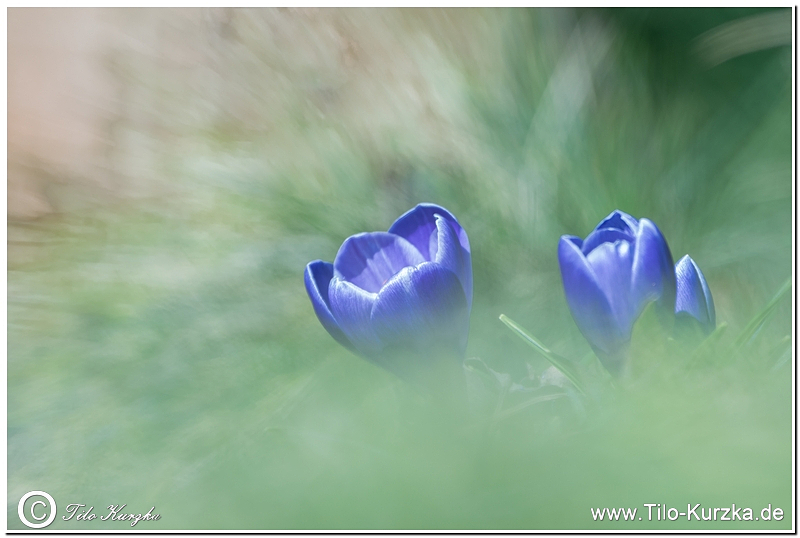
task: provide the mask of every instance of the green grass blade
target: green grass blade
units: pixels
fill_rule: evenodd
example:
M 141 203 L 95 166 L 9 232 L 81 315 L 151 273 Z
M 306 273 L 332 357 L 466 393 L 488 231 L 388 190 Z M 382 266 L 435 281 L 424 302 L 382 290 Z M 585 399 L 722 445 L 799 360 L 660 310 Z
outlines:
M 787 335 L 777 343 L 768 354 L 769 360 L 771 362 L 776 362 L 770 371 L 773 372 L 778 371 L 782 366 L 788 362 L 791 356 L 790 350 L 791 346 L 791 335 Z
M 567 397 L 567 393 L 555 393 L 536 397 L 521 403 L 515 406 L 502 411 L 495 414 L 494 419 L 499 420 L 507 418 L 535 404 L 562 398 Z
M 728 327 L 727 323 L 721 322 L 716 328 L 693 352 L 686 364 L 688 369 L 698 365 L 699 362 L 703 359 L 708 360 L 708 357 L 712 356 L 713 351 L 719 344 Z
M 756 314 L 735 341 L 735 346 L 739 349 L 751 339 L 758 330 L 769 318 L 774 312 L 781 299 L 791 290 L 791 277 L 784 284 L 775 295 L 760 312 Z
M 542 344 L 534 337 L 515 322 L 502 313 L 499 319 L 507 326 L 551 363 L 556 368 L 571 381 L 578 391 L 585 396 L 587 394 L 579 380 L 577 372 L 568 360 L 558 355 L 550 350 Z

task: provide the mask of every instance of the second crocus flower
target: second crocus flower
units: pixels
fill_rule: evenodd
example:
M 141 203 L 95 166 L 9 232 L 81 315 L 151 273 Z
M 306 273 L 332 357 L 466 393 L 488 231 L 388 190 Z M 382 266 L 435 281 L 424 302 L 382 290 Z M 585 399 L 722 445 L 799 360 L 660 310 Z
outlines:
M 606 368 L 614 375 L 620 375 L 626 362 L 626 354 L 634 323 L 648 304 L 656 300 L 660 310 L 674 312 L 676 288 L 675 271 L 669 247 L 658 227 L 645 217 L 639 220 L 617 209 L 606 218 L 583 240 L 575 236 L 563 235 L 559 241 L 558 255 L 564 289 L 569 307 L 576 324 Z

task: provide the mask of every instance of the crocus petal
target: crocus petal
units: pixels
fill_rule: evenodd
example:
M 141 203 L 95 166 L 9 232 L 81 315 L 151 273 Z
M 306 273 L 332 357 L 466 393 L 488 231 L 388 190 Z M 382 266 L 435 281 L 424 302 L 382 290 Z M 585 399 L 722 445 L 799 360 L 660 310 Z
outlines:
M 472 288 L 473 290 L 471 259 L 469 253 L 464 250 L 460 244 L 455 230 L 451 222 L 444 217 L 437 214 L 436 219 L 438 246 L 435 258 L 435 262 L 456 274 L 463 288 L 466 297 L 468 310 L 471 309 L 472 301 Z
M 633 255 L 631 245 L 628 241 L 618 241 L 611 243 L 601 243 L 585 257 L 595 276 L 596 282 L 609 302 L 615 320 L 620 333 L 629 338 L 636 313 L 636 305 L 632 303 L 631 290 L 631 271 Z
M 305 286 L 315 312 L 319 320 L 323 326 L 335 340 L 348 349 L 354 351 L 352 344 L 342 331 L 330 310 L 329 295 L 329 285 L 334 273 L 333 264 L 319 260 L 307 264 L 304 275 Z
M 715 307 L 712 295 L 703 273 L 693 260 L 692 261 L 698 272 L 706 301 L 706 305 L 708 310 L 709 324 L 712 329 L 716 327 L 716 318 Z
M 676 290 L 675 313 L 686 312 L 700 322 L 708 333 L 716 327 L 715 311 L 713 299 L 702 272 L 692 259 L 687 254 L 675 265 L 676 281 Z
M 372 325 L 376 334 L 387 349 L 404 349 L 426 354 L 446 353 L 462 359 L 466 348 L 469 324 L 469 311 L 462 285 L 454 272 L 436 263 L 427 262 L 415 267 L 408 267 L 393 277 L 379 293 L 371 314 Z
M 582 253 L 587 254 L 601 244 L 606 242 L 613 243 L 617 241 L 624 241 L 633 243 L 635 236 L 627 233 L 627 232 L 612 228 L 596 229 L 584 240 L 582 248 Z
M 471 251 L 468 238 L 466 233 L 462 228 L 455 217 L 447 210 L 435 204 L 424 203 L 418 205 L 398 218 L 389 229 L 389 233 L 398 235 L 406 239 L 416 247 L 427 261 L 434 261 L 438 247 L 436 219 L 436 215 L 440 215 L 449 221 L 455 231 L 461 245 L 468 255 Z
M 330 309 L 338 325 L 359 353 L 369 356 L 378 352 L 382 349 L 382 345 L 372 329 L 370 321 L 370 314 L 378 294 L 368 292 L 347 281 L 335 276 L 330 280 L 329 291 L 329 297 Z
M 580 239 L 573 236 L 562 236 L 559 242 L 558 255 L 565 294 L 571 312 L 580 331 L 593 347 L 598 348 L 606 354 L 616 354 L 627 340 L 627 336 L 621 332 L 610 303 L 597 281 L 597 277 L 579 247 Z
M 632 304 L 636 305 L 635 318 L 639 315 L 650 301 L 657 300 L 663 308 L 668 308 L 671 313 L 675 299 L 675 273 L 671 254 L 666 241 L 657 226 L 648 219 L 644 218 L 639 221 L 639 228 L 635 238 L 632 278 Z
M 639 226 L 639 221 L 630 215 L 620 210 L 615 210 L 604 219 L 594 230 L 609 229 L 615 229 L 623 232 L 632 237 L 636 234 Z
M 353 284 L 370 293 L 377 293 L 386 281 L 406 266 L 416 265 L 425 261 L 417 249 L 405 239 L 394 234 L 383 232 L 357 234 L 347 239 L 340 248 L 334 262 L 334 275 Z

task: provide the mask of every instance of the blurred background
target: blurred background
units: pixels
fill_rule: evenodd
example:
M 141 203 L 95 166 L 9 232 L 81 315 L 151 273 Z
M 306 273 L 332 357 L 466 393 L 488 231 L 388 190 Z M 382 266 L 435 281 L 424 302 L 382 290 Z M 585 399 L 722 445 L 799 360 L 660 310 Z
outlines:
M 47 490 L 61 506 L 82 502 L 102 515 L 110 503 L 163 515 L 135 529 L 425 529 L 790 528 L 792 515 L 792 401 L 791 301 L 785 295 L 747 344 L 725 352 L 792 274 L 792 13 L 790 9 L 8 9 L 8 15 L 8 527 L 22 530 L 16 503 L 28 490 Z M 455 424 L 390 374 L 343 350 L 319 325 L 303 286 L 304 265 L 315 258 L 332 261 L 343 240 L 356 232 L 386 230 L 395 218 L 419 202 L 439 203 L 455 214 L 471 238 L 475 290 L 468 355 L 517 381 L 545 388 L 550 366 L 497 320 L 503 312 L 593 377 L 603 375 L 566 308 L 555 250 L 561 234 L 585 235 L 614 208 L 659 225 L 676 260 L 689 253 L 704 272 L 726 331 L 704 366 L 695 368 L 688 352 L 652 354 L 669 372 L 587 402 L 565 389 L 518 412 L 499 400 L 492 419 Z M 782 507 L 787 517 L 767 523 L 593 522 L 589 508 L 645 504 Z M 123 529 L 127 523 L 57 521 L 49 529 Z

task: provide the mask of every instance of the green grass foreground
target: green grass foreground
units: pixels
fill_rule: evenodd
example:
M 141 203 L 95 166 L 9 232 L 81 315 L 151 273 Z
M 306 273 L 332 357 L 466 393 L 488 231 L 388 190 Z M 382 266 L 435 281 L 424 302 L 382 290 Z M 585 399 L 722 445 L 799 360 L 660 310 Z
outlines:
M 45 490 L 59 503 L 59 516 L 49 530 L 130 528 L 127 523 L 61 521 L 67 503 L 81 503 L 103 516 L 111 504 L 162 515 L 157 522 L 140 522 L 134 529 L 743 529 L 788 529 L 792 526 L 792 289 L 770 303 L 791 276 L 792 218 L 791 47 L 748 51 L 716 64 L 703 55 L 703 32 L 760 12 L 744 10 L 468 10 L 358 13 L 393 31 L 391 43 L 414 64 L 430 113 L 383 106 L 404 95 L 391 81 L 358 74 L 384 90 L 355 107 L 342 105 L 350 86 L 321 106 L 326 80 L 303 84 L 301 65 L 285 90 L 277 125 L 261 131 L 223 122 L 178 130 L 184 145 L 156 162 L 168 183 L 169 195 L 110 203 L 92 203 L 30 222 L 9 224 L 8 313 L 8 527 L 22 530 L 16 503 L 29 490 Z M 342 241 L 357 232 L 383 230 L 402 212 L 426 200 L 448 207 L 468 232 L 472 248 L 475 288 L 466 374 L 471 400 L 462 410 L 451 410 L 342 348 L 321 328 L 303 286 L 303 268 L 314 258 L 332 261 Z M 561 234 L 585 235 L 615 208 L 655 221 L 666 237 L 675 260 L 688 253 L 702 269 L 713 294 L 720 330 L 698 348 L 636 335 L 631 378 L 612 384 L 571 319 L 562 290 L 555 247 Z M 784 520 L 764 522 L 593 521 L 590 508 L 636 508 L 644 516 L 647 502 L 669 507 L 781 507 Z M 584 395 L 554 375 L 550 363 L 497 319 L 505 313 L 557 357 L 568 360 L 585 386 Z M 261 72 L 241 62 L 240 88 L 281 68 L 267 57 Z M 254 51 L 261 42 L 253 24 L 239 28 L 239 39 Z

